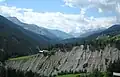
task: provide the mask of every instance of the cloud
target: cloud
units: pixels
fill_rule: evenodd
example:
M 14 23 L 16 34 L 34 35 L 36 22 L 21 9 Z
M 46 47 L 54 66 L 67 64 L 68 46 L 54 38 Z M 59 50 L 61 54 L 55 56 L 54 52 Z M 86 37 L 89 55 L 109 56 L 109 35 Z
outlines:
M 104 11 L 100 8 L 98 8 L 98 12 L 101 13 Z
M 7 0 L 5 0 L 0 0 L 0 2 L 3 2 Z
M 76 7 L 82 9 L 82 8 L 86 8 L 86 10 L 88 10 L 92 8 L 94 8 L 98 9 L 98 12 L 101 13 L 109 13 L 109 12 L 117 14 L 115 15 L 116 17 L 116 21 L 119 22 L 120 22 L 120 0 L 63 0 L 66 6 L 72 7 Z
M 116 17 L 112 16 L 113 17 L 106 17 L 96 18 L 92 16 L 93 17 L 88 17 L 84 15 L 86 11 L 86 8 L 81 8 L 81 10 L 80 14 L 66 14 L 58 12 L 35 12 L 34 10 L 25 8 L 20 8 L 5 6 L 0 6 L 0 14 L 3 15 L 7 16 L 16 17 L 20 20 L 26 23 L 33 24 L 35 24 L 42 27 L 53 29 L 58 29 L 65 32 L 74 34 L 77 33 L 82 33 L 80 34 L 94 30 L 96 30 L 102 28 L 107 28 L 111 26 L 111 25 L 116 23 Z
M 99 12 L 114 12 L 119 13 L 120 11 L 119 12 L 120 4 L 120 0 L 63 0 L 66 6 L 73 7 L 77 7 L 81 9 L 82 8 L 87 8 L 88 9 L 93 8 L 97 8 Z

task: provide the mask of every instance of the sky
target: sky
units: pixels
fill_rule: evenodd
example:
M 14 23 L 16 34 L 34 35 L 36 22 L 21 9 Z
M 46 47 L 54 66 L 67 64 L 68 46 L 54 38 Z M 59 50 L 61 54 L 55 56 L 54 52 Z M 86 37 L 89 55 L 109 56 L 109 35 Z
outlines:
M 30 24 L 35 24 L 41 27 L 43 27 L 51 29 L 56 29 L 69 33 L 73 34 L 80 33 L 80 34 L 85 33 L 91 31 L 98 30 L 103 28 L 107 28 L 113 25 L 114 24 L 119 24 L 120 18 L 120 0 L 0 0 L 0 14 L 4 16 L 18 17 L 17 18 L 21 21 Z

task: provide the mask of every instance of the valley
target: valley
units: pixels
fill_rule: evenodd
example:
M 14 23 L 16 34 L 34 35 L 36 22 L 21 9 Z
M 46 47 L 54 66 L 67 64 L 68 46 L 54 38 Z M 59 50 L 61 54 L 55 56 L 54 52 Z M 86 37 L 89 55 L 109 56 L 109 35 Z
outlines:
M 80 37 L 76 38 L 66 33 L 56 30 L 52 30 L 52 31 L 35 25 L 23 23 L 18 20 L 15 18 L 6 18 L 2 16 L 0 16 L 0 62 L 1 60 L 0 67 L 0 76 L 5 77 L 87 77 L 85 76 L 92 77 L 103 77 L 111 77 L 113 71 L 119 72 L 120 44 L 120 25 L 118 24 L 114 25 L 111 27 L 102 31 L 98 32 L 96 32 L 88 36 L 84 37 Z

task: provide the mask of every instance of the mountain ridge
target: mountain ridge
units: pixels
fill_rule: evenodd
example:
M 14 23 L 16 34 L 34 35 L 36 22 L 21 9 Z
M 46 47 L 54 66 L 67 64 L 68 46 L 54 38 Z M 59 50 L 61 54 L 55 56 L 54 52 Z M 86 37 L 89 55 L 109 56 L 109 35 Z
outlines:
M 73 36 L 64 32 L 57 30 L 48 29 L 43 27 L 38 26 L 33 24 L 29 24 L 21 22 L 20 20 L 15 17 L 7 17 L 8 19 L 17 24 L 21 26 L 26 29 L 36 33 L 39 34 L 43 35 L 51 39 L 52 41 L 52 38 L 55 42 L 55 40 L 58 41 L 56 40 L 61 40 L 73 37 Z M 59 37 L 58 34 L 55 33 L 59 33 Z

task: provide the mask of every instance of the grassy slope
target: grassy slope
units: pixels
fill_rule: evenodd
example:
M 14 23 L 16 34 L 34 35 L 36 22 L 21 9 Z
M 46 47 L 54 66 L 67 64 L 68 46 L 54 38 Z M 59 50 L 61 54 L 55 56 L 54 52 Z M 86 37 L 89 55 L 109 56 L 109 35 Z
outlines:
M 9 58 L 8 60 L 12 61 L 15 60 L 22 60 L 29 59 L 35 56 L 33 55 L 29 55 L 31 56 L 26 56 L 14 58 Z

